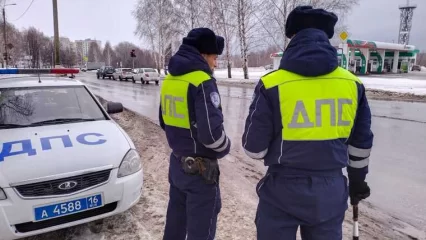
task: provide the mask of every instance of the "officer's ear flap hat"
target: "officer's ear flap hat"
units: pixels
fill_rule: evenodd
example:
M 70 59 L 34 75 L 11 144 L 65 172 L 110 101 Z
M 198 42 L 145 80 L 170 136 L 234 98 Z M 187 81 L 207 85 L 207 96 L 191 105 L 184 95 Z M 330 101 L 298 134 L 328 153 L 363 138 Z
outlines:
M 187 36 L 183 38 L 183 44 L 192 46 L 196 48 L 201 54 L 214 54 L 221 55 L 223 51 L 224 47 L 224 38 L 215 34 L 211 29 L 207 28 L 195 28 L 190 31 Z
M 307 28 L 315 28 L 324 31 L 327 35 L 330 40 L 334 36 L 334 28 L 339 18 L 333 13 L 322 9 L 315 9 L 311 6 L 299 6 L 292 10 L 287 19 L 285 27 L 285 33 L 288 38 L 292 37 L 300 31 Z

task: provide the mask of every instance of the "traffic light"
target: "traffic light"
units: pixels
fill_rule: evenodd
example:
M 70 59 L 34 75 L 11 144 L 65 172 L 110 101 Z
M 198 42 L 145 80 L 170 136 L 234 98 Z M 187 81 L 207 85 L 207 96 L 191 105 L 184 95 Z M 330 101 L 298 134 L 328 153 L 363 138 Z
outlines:
M 133 49 L 130 53 L 130 55 L 132 58 L 136 57 L 135 50 Z
M 11 60 L 11 56 L 9 54 L 5 53 L 3 53 L 3 60 Z

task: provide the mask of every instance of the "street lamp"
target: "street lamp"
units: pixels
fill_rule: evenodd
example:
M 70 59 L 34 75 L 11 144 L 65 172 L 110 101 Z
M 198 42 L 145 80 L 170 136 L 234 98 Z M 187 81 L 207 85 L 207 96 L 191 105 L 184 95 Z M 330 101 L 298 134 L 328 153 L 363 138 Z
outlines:
M 3 22 L 4 28 L 3 30 L 4 40 L 5 53 L 4 55 L 6 67 L 5 65 L 6 69 L 8 65 L 8 59 L 9 57 L 7 51 L 8 46 L 7 45 L 6 25 L 6 17 L 5 10 L 6 6 L 11 6 L 18 5 L 15 3 L 11 3 L 9 4 L 4 4 L 2 11 L 3 13 Z

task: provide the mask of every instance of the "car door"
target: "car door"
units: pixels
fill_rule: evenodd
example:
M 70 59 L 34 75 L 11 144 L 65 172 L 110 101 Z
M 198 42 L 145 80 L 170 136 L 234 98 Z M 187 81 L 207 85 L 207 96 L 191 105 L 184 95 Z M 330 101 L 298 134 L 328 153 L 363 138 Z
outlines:
M 143 70 L 139 68 L 138 70 L 137 68 L 137 73 L 135 77 L 136 79 L 140 80 L 142 78 Z
M 120 68 L 116 68 L 118 69 L 115 69 L 114 75 L 115 76 L 113 77 L 118 79 L 120 75 Z

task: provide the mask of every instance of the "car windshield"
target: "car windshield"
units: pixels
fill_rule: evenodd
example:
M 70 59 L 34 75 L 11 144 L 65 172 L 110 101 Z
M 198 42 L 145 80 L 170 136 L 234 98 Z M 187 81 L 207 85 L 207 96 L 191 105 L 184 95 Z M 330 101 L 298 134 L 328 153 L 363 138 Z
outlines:
M 74 87 L 54 87 L 32 88 L 0 88 L 0 129 L 17 127 L 56 124 L 70 122 L 105 120 L 105 116 L 95 101 L 86 89 L 82 86 Z
M 123 72 L 132 72 L 132 69 L 129 69 L 125 68 L 127 69 L 122 69 Z
M 156 70 L 154 69 L 145 69 L 145 72 L 156 72 Z

